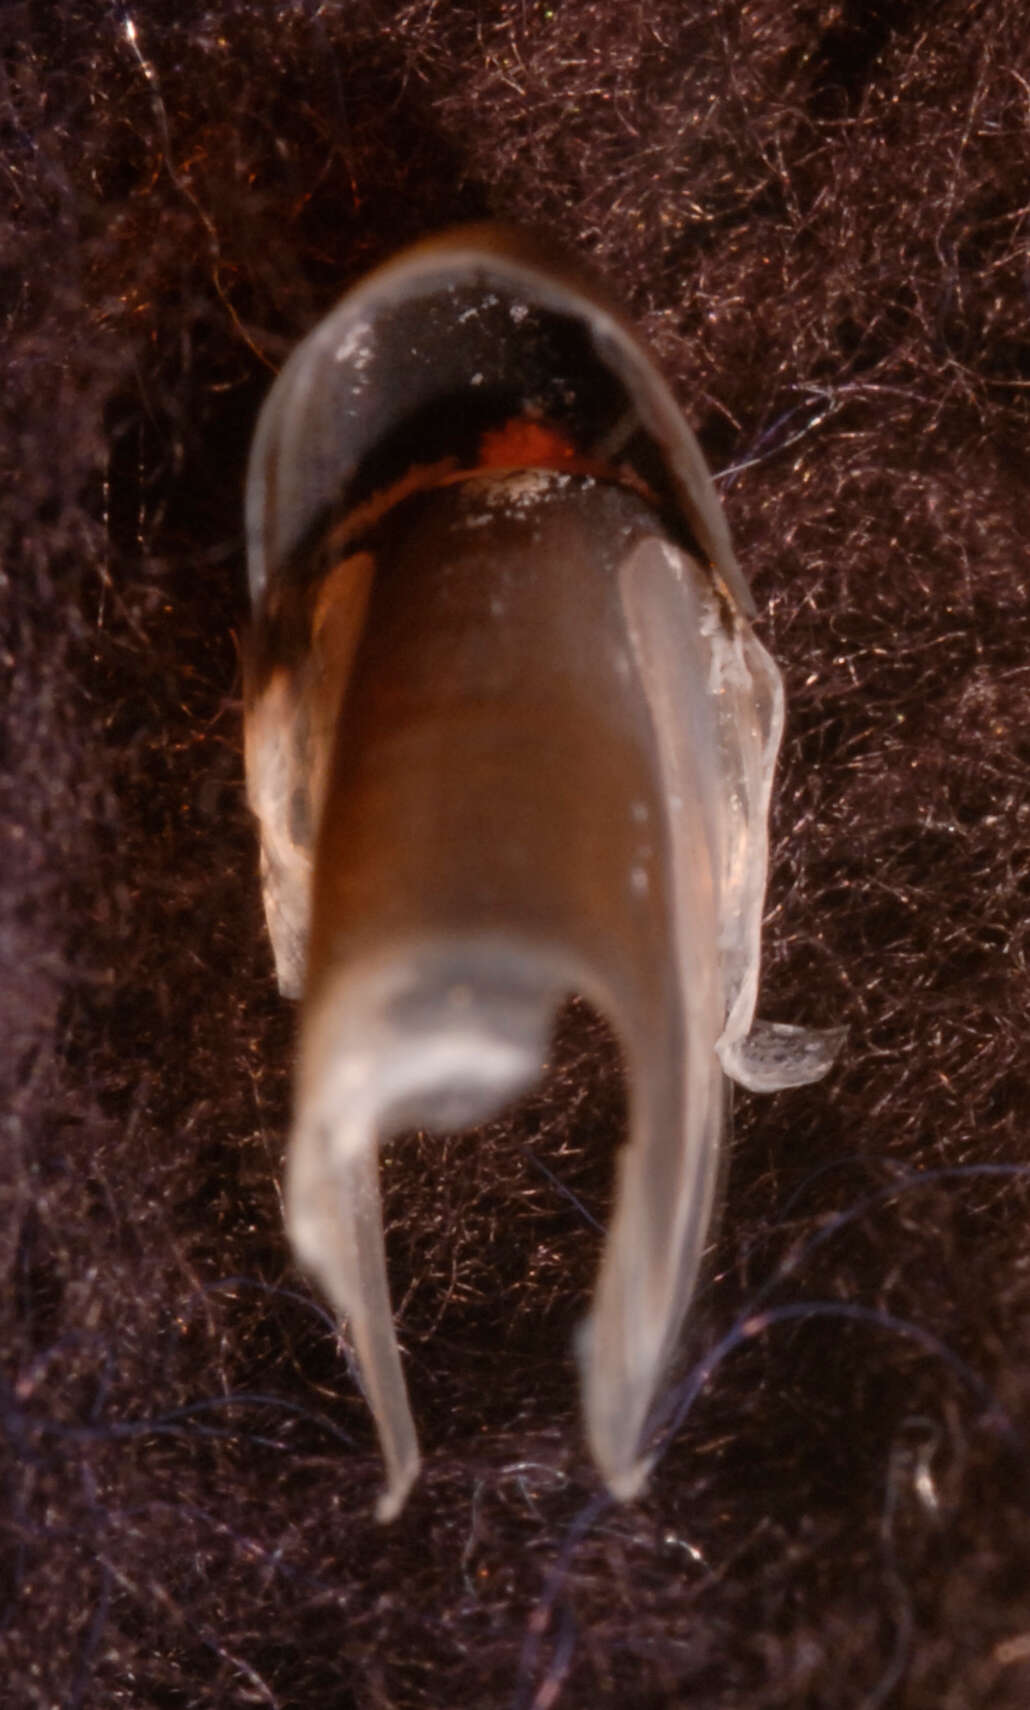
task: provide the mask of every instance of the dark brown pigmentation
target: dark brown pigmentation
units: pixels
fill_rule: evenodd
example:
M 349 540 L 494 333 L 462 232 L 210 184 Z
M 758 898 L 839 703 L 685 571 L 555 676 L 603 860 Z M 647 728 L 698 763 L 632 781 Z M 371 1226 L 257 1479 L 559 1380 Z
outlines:
M 0 561 L 4 639 L 0 1245 L 0 1651 L 5 1703 L 79 1710 L 485 1706 L 721 1710 L 1021 1710 L 1030 1700 L 1030 1320 L 1027 1017 L 1030 1006 L 1027 234 L 1030 46 L 1019 0 L 894 5 L 499 0 L 330 5 L 14 3 L 3 8 L 0 95 Z M 723 1220 L 683 1355 L 673 1431 L 640 1505 L 606 1504 L 579 1438 L 571 1336 L 593 1281 L 625 1111 L 613 1042 L 580 1005 L 565 1014 L 546 1086 L 512 1120 L 475 1135 L 397 1142 L 383 1167 L 393 1291 L 426 1458 L 423 1479 L 396 1528 L 376 1528 L 377 1445 L 331 1323 L 290 1263 L 278 1200 L 295 1020 L 275 991 L 242 776 L 239 637 L 247 616 L 240 500 L 248 442 L 273 370 L 348 284 L 403 243 L 458 219 L 490 216 L 548 226 L 612 280 L 662 362 L 714 468 L 768 644 L 788 680 L 788 732 L 774 805 L 765 1013 L 851 1030 L 842 1063 L 824 1084 L 736 1105 Z

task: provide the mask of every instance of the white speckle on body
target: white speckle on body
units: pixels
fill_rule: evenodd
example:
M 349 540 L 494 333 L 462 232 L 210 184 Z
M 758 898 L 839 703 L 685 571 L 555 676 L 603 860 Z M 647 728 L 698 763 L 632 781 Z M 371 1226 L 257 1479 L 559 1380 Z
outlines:
M 522 323 L 527 317 L 529 313 L 528 305 L 521 303 L 512 303 L 509 309 L 510 317 L 517 325 Z
M 640 865 L 634 865 L 630 872 L 630 888 L 633 895 L 642 897 L 647 894 L 649 887 L 649 877 L 646 869 Z
M 333 360 L 339 364 L 350 363 L 359 374 L 366 369 L 374 354 L 374 340 L 371 327 L 368 323 L 359 321 L 349 329 L 335 350 Z
M 474 477 L 465 483 L 465 491 L 477 501 L 493 509 L 505 507 L 513 513 L 530 508 L 533 502 L 548 492 L 568 485 L 570 478 L 565 472 L 531 468 L 500 476 L 493 474 Z

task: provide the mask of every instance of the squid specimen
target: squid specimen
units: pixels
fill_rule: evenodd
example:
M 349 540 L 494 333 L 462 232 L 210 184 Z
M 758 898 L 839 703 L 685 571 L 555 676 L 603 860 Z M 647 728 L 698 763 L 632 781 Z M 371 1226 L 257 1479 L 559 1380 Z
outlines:
M 245 506 L 253 619 L 246 668 L 245 744 L 249 799 L 260 825 L 263 896 L 281 992 L 304 1000 L 285 1200 L 294 1251 L 348 1322 L 387 1468 L 380 1517 L 398 1513 L 420 1466 L 387 1285 L 378 1176 L 378 1144 L 406 1128 L 448 1130 L 489 1120 L 541 1076 L 557 1008 L 571 992 L 585 996 L 614 1026 L 628 1070 L 630 1125 L 592 1311 L 577 1340 L 587 1434 L 600 1474 L 617 1497 L 631 1498 L 646 1479 L 648 1418 L 692 1293 L 713 1212 L 730 1079 L 763 1091 L 817 1079 L 830 1067 L 838 1036 L 755 1022 L 771 782 L 783 723 L 782 679 L 751 627 L 754 608 L 703 458 L 665 382 L 606 292 L 553 249 L 524 233 L 482 225 L 420 243 L 359 282 L 290 357 L 263 407 L 252 451 Z

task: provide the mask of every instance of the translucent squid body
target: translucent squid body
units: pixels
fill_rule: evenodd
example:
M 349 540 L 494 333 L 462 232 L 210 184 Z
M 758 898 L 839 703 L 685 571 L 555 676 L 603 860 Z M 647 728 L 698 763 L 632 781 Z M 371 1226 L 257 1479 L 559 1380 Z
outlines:
M 297 349 L 273 387 L 260 419 L 248 471 L 247 530 L 253 618 L 246 672 L 246 760 L 250 801 L 260 823 L 264 901 L 281 991 L 304 1000 L 286 1190 L 288 1229 L 297 1254 L 348 1321 L 387 1467 L 380 1517 L 399 1512 L 420 1464 L 387 1287 L 378 1178 L 378 1144 L 404 1128 L 450 1129 L 485 1122 L 540 1077 L 557 1007 L 575 991 L 614 1025 L 628 1066 L 630 1122 L 593 1308 L 578 1340 L 586 1430 L 598 1468 L 616 1496 L 630 1498 L 645 1481 L 648 1416 L 692 1293 L 713 1209 L 729 1078 L 759 1090 L 814 1080 L 830 1067 L 837 1037 L 755 1023 L 770 788 L 784 714 L 780 674 L 751 629 L 752 603 L 700 452 L 664 381 L 616 308 L 566 260 L 522 233 L 479 226 L 415 246 L 359 283 Z

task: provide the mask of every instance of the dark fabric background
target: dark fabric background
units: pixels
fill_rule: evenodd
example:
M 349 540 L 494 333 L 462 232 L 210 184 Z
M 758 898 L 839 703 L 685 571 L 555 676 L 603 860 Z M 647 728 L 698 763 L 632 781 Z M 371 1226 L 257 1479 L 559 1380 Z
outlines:
M 1030 625 L 1027 614 L 1030 369 L 1030 45 L 1022 0 L 704 0 L 412 0 L 406 5 L 274 0 L 9 0 L 2 12 L 0 567 L 4 598 L 2 1340 L 0 1699 L 33 1710 L 315 1710 L 586 1706 L 974 1710 L 1030 1704 L 1030 1205 L 1026 1028 L 1030 997 Z M 284 354 L 352 279 L 410 237 L 483 213 L 542 222 L 601 266 L 636 316 L 702 438 L 789 693 L 789 729 L 776 797 L 763 1013 L 850 1029 L 841 1065 L 823 1085 L 766 1099 L 738 1096 L 723 1223 L 684 1348 L 677 1421 L 644 1500 L 625 1509 L 603 1501 L 581 1439 L 570 1339 L 593 1283 L 624 1107 L 617 1052 L 598 1021 L 574 1006 L 563 1020 L 549 1082 L 510 1123 L 450 1141 L 411 1137 L 384 1160 L 393 1284 L 427 1467 L 407 1511 L 391 1530 L 371 1517 L 381 1471 L 370 1421 L 323 1308 L 290 1264 L 279 1200 L 294 1020 L 275 992 L 242 784 L 238 639 L 246 620 L 240 491 L 255 412 Z

